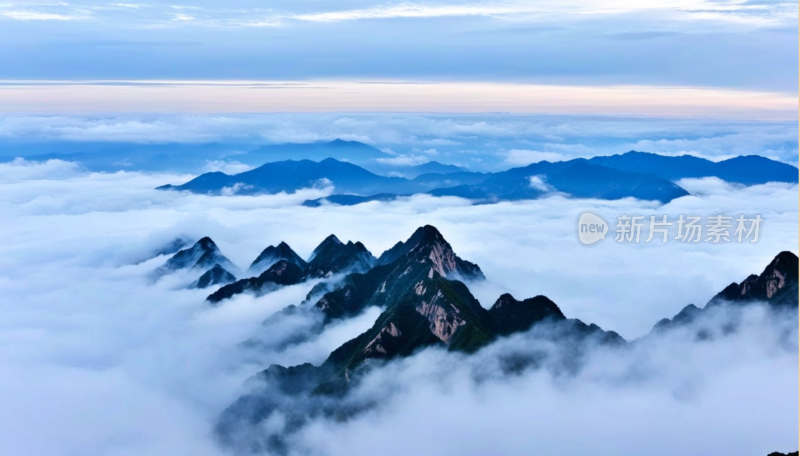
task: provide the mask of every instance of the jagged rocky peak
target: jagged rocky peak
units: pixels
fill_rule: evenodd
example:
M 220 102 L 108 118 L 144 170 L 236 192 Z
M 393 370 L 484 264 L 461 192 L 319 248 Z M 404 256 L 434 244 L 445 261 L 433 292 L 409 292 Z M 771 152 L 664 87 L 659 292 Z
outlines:
M 798 294 L 798 256 L 791 252 L 785 251 L 778 254 L 767 266 L 760 275 L 751 275 L 739 283 L 731 283 L 709 301 L 703 309 L 699 308 L 690 303 L 671 319 L 665 318 L 659 321 L 653 328 L 653 332 L 657 333 L 684 326 L 693 322 L 705 313 L 710 308 L 729 305 L 744 306 L 756 303 L 765 303 L 772 308 L 798 308 L 799 303 Z
M 797 305 L 798 283 L 798 256 L 791 252 L 785 251 L 778 254 L 767 266 L 760 275 L 750 275 L 740 283 L 732 283 L 710 300 L 709 305 L 717 305 L 725 302 L 746 303 L 757 301 L 763 301 L 775 305 Z
M 430 225 L 426 225 L 417 229 L 406 242 L 400 242 L 382 254 L 378 260 L 378 264 L 390 264 L 403 257 L 430 263 L 430 277 L 435 273 L 445 277 L 455 274 L 467 279 L 484 279 L 483 274 L 478 266 L 458 257 L 438 229 Z
M 274 290 L 282 286 L 294 285 L 304 281 L 304 270 L 295 264 L 285 260 L 281 260 L 271 266 L 257 277 L 252 277 L 239 280 L 224 286 L 207 297 L 209 303 L 214 304 L 238 294 L 248 292 L 258 295 Z
M 506 293 L 500 296 L 488 312 L 489 320 L 489 325 L 494 332 L 499 335 L 508 335 L 513 333 L 527 330 L 536 323 L 547 319 L 562 320 L 566 318 L 557 305 L 547 297 L 541 295 L 519 301 L 510 294 Z
M 299 255 L 295 253 L 287 243 L 282 241 L 276 246 L 269 246 L 260 253 L 250 266 L 248 270 L 249 273 L 257 275 L 266 270 L 274 264 L 281 260 L 285 260 L 296 265 L 302 269 L 307 268 L 307 263 Z
M 225 285 L 233 282 L 236 280 L 235 276 L 216 263 L 212 268 L 207 271 L 197 280 L 190 285 L 190 288 L 198 288 L 202 289 L 217 285 Z
M 363 272 L 369 270 L 375 263 L 375 258 L 361 242 L 354 243 L 350 241 L 343 243 L 334 235 L 330 235 L 314 250 L 308 262 L 307 275 L 312 278 L 329 277 L 336 273 L 351 272 Z

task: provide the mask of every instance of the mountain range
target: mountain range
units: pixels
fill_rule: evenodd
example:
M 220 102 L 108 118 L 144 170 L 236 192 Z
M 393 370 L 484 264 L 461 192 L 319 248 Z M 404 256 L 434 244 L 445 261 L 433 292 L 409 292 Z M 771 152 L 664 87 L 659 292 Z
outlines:
M 374 265 L 376 260 L 361 242 L 354 243 L 350 241 L 343 243 L 334 235 L 330 235 L 317 246 L 307 261 L 302 259 L 283 241 L 277 247 L 268 246 L 253 262 L 247 272 L 254 276 L 230 283 L 223 286 L 208 296 L 207 301 L 213 305 L 238 294 L 245 293 L 260 295 L 282 286 L 293 285 L 313 279 L 327 279 L 337 274 L 355 271 L 366 271 Z
M 437 196 L 457 196 L 481 203 L 533 199 L 555 193 L 581 198 L 619 199 L 628 197 L 665 202 L 690 194 L 674 182 L 682 178 L 716 177 L 732 183 L 750 185 L 774 182 L 798 183 L 798 168 L 758 156 L 742 156 L 719 162 L 715 162 L 691 156 L 666 156 L 632 151 L 625 154 L 555 162 L 544 161 L 495 173 L 478 173 L 456 170 L 452 172 L 420 174 L 413 178 L 381 176 L 354 164 L 328 158 L 319 161 L 303 160 L 288 160 L 267 163 L 253 170 L 233 175 L 217 172 L 203 174 L 181 185 L 165 185 L 157 188 L 164 190 L 183 190 L 204 194 L 266 194 L 295 191 L 305 188 L 334 188 L 335 194 L 325 198 L 307 201 L 305 205 L 314 207 L 326 204 L 352 205 L 374 200 L 385 201 L 402 196 L 425 193 Z
M 426 347 L 438 346 L 452 352 L 473 353 L 500 338 L 527 331 L 546 323 L 551 342 L 574 351 L 586 344 L 603 344 L 614 350 L 631 344 L 614 332 L 567 317 L 553 301 L 543 295 L 521 300 L 507 294 L 501 295 L 488 309 L 483 307 L 471 293 L 467 284 L 483 280 L 483 274 L 478 266 L 460 258 L 435 227 L 425 226 L 416 230 L 407 241 L 398 243 L 377 258 L 369 269 L 350 273 L 337 280 L 317 284 L 302 304 L 288 307 L 265 321 L 265 332 L 287 323 L 300 312 L 316 317 L 314 331 L 320 331 L 326 324 L 360 314 L 367 308 L 380 308 L 381 312 L 371 328 L 335 349 L 321 365 L 306 364 L 290 367 L 272 365 L 248 380 L 249 391 L 223 412 L 217 426 L 217 435 L 224 443 L 282 452 L 282 436 L 273 435 L 265 439 L 251 440 L 266 417 L 277 411 L 292 424 L 289 429 L 299 427 L 312 415 L 324 414 L 344 417 L 357 412 L 342 405 L 337 399 L 343 397 L 366 373 L 387 361 L 408 356 Z M 675 318 L 662 320 L 654 328 L 652 334 L 675 330 L 690 324 L 694 318 L 719 306 L 743 307 L 756 302 L 764 302 L 773 309 L 798 309 L 798 257 L 790 252 L 780 252 L 761 274 L 730 285 L 713 298 L 702 310 L 690 305 Z M 513 361 L 511 369 L 520 369 L 536 360 L 522 359 Z M 252 341 L 245 346 L 258 350 L 259 344 Z M 298 343 L 304 340 L 301 336 L 286 343 Z M 281 259 L 276 265 L 289 262 Z
M 502 338 L 544 327 L 539 337 L 567 351 L 562 369 L 577 370 L 584 349 L 601 344 L 611 352 L 668 332 L 690 328 L 697 340 L 723 336 L 737 329 L 736 310 L 763 302 L 781 318 L 796 314 L 798 307 L 798 258 L 793 252 L 780 252 L 761 273 L 728 285 L 701 308 L 689 304 L 673 318 L 659 321 L 648 336 L 628 343 L 615 332 L 566 316 L 555 302 L 543 295 L 520 300 L 505 293 L 486 309 L 471 293 L 468 285 L 485 280 L 480 266 L 460 258 L 440 232 L 428 224 L 375 258 L 361 242 L 342 242 L 333 234 L 324 239 L 307 260 L 300 257 L 284 242 L 265 248 L 255 259 L 246 273 L 253 276 L 238 280 L 227 270 L 236 270 L 210 238 L 204 237 L 190 247 L 177 252 L 152 274 L 157 278 L 181 269 L 205 271 L 190 287 L 220 287 L 206 298 L 210 305 L 223 305 L 224 300 L 242 293 L 259 295 L 313 279 L 316 283 L 301 304 L 291 305 L 268 318 L 260 330 L 275 343 L 275 333 L 284 333 L 282 346 L 302 343 L 330 324 L 360 315 L 368 308 L 381 309 L 371 328 L 333 350 L 321 365 L 304 364 L 290 367 L 271 365 L 248 380 L 248 391 L 222 412 L 216 426 L 216 434 L 224 444 L 259 451 L 286 452 L 286 437 L 312 417 L 321 415 L 343 419 L 372 407 L 365 403 L 353 409 L 353 404 L 341 400 L 366 374 L 386 362 L 411 355 L 427 347 L 440 347 L 450 352 L 466 354 L 477 352 Z M 537 358 L 510 356 L 500 364 L 504 372 L 514 373 L 540 362 Z M 276 412 L 287 420 L 286 433 L 264 434 L 264 420 Z M 241 345 L 250 350 L 261 350 L 259 335 Z M 304 330 L 296 325 L 298 320 L 311 322 Z M 724 309 L 724 322 L 712 316 Z M 782 308 L 794 313 L 783 315 Z
M 307 143 L 288 143 L 257 146 L 245 137 L 244 142 L 207 143 L 202 144 L 62 141 L 54 143 L 49 141 L 16 143 L 9 145 L 0 142 L 0 163 L 11 161 L 20 156 L 30 161 L 64 160 L 76 163 L 90 171 L 113 172 L 121 170 L 167 171 L 197 173 L 215 165 L 233 164 L 239 166 L 258 166 L 266 162 L 305 159 L 320 161 L 328 157 L 360 165 L 375 173 L 386 175 L 395 175 L 411 179 L 425 173 L 445 173 L 467 171 L 463 168 L 431 161 L 417 165 L 393 164 L 391 155 L 361 142 L 338 139 L 331 141 L 319 141 Z

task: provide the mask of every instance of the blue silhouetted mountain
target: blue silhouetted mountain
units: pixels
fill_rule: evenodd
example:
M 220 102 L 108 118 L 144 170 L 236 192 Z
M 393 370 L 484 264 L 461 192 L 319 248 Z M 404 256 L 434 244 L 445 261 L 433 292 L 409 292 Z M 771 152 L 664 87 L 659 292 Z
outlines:
M 32 141 L 22 148 L 26 153 L 22 154 L 28 161 L 44 161 L 54 159 L 76 162 L 87 170 L 113 172 L 121 170 L 174 171 L 195 173 L 207 166 L 210 161 L 225 160 L 227 156 L 232 161 L 236 160 L 235 153 L 248 146 L 233 144 L 194 144 L 166 143 L 160 144 L 128 142 L 111 142 L 101 141 L 97 142 L 69 141 L 39 142 Z M 0 158 L 0 162 L 9 161 L 16 156 Z
M 307 267 L 307 263 L 298 255 L 293 251 L 289 245 L 284 242 L 280 242 L 277 246 L 269 246 L 261 252 L 257 258 L 252 263 L 248 269 L 247 273 L 256 276 L 260 274 L 276 263 L 281 260 L 285 260 L 296 265 L 304 271 Z
M 401 178 L 379 176 L 353 164 L 329 158 L 318 162 L 308 160 L 271 162 L 249 171 L 234 175 L 228 175 L 221 172 L 206 173 L 182 185 L 176 186 L 163 186 L 158 189 L 188 190 L 196 193 L 209 194 L 218 194 L 229 188 L 237 194 L 249 194 L 291 192 L 306 188 L 323 187 L 331 184 L 341 193 L 372 194 L 385 192 L 400 193 L 412 191 L 414 186 L 411 181 Z
M 798 183 L 798 169 L 791 165 L 755 155 L 741 156 L 717 162 L 697 157 L 687 155 L 677 156 L 666 156 L 650 153 L 631 151 L 627 153 L 608 156 L 599 156 L 591 158 L 589 162 L 623 171 L 646 174 L 669 180 L 676 180 L 686 178 L 716 177 L 729 182 L 747 185 L 761 184 L 769 182 L 781 182 Z
M 654 326 L 653 331 L 657 333 L 685 326 L 697 321 L 710 310 L 716 308 L 724 306 L 734 306 L 741 307 L 756 303 L 764 303 L 774 309 L 797 309 L 799 304 L 798 294 L 800 290 L 798 286 L 798 256 L 791 252 L 785 251 L 779 254 L 771 261 L 760 275 L 751 275 L 739 283 L 732 283 L 716 295 L 702 309 L 690 303 L 671 319 L 666 318 L 661 320 Z
M 413 182 L 421 188 L 427 188 L 431 189 L 447 187 L 451 187 L 459 185 L 472 185 L 484 182 L 491 174 L 483 173 L 462 171 L 464 172 L 438 173 L 428 173 L 422 174 L 413 179 Z
M 326 197 L 310 200 L 303 201 L 303 206 L 310 207 L 319 207 L 327 204 L 331 204 L 345 206 L 351 206 L 373 201 L 378 201 L 385 202 L 392 201 L 402 196 L 391 193 L 382 193 L 369 196 L 364 196 L 348 194 L 337 194 Z
M 212 268 L 207 271 L 194 282 L 190 286 L 189 288 L 197 288 L 202 289 L 217 285 L 225 285 L 236 281 L 235 276 L 216 263 Z
M 149 252 L 134 260 L 133 263 L 136 264 L 164 255 L 171 255 L 175 253 L 189 245 L 194 243 L 194 240 L 184 235 L 182 235 L 175 238 L 170 241 L 160 245 L 157 247 L 150 250 Z
M 228 271 L 237 269 L 220 251 L 216 244 L 208 237 L 204 237 L 198 241 L 190 248 L 181 250 L 171 257 L 165 264 L 158 268 L 153 272 L 152 277 L 156 279 L 164 275 L 178 270 L 191 269 L 210 269 L 217 265 L 219 265 Z
M 160 247 L 154 251 L 152 257 L 163 255 L 168 255 L 173 254 L 177 252 L 185 247 L 191 242 L 189 238 L 182 236 L 174 239 L 168 243 Z
M 654 200 L 666 203 L 674 199 L 689 194 L 686 190 L 667 180 L 643 174 L 628 172 L 591 164 L 584 158 L 569 161 L 552 163 L 545 161 L 493 174 L 481 183 L 434 190 L 429 193 L 438 196 L 455 196 L 487 202 L 510 200 L 534 199 L 550 193 L 557 192 L 580 198 L 619 199 L 629 197 L 647 200 Z
M 320 161 L 328 158 L 332 158 L 341 161 L 356 162 L 361 163 L 373 161 L 378 158 L 390 157 L 381 151 L 361 142 L 337 139 L 329 142 L 299 143 L 292 143 L 269 145 L 262 146 L 255 150 L 232 157 L 245 164 L 258 165 L 269 162 L 306 159 L 304 160 Z
M 468 172 L 466 168 L 450 164 L 444 164 L 437 161 L 430 161 L 419 165 L 409 166 L 401 166 L 383 162 L 374 161 L 369 163 L 358 163 L 376 174 L 397 176 L 412 179 L 425 174 L 450 174 Z
M 239 280 L 222 287 L 207 297 L 207 301 L 212 304 L 216 304 L 223 300 L 238 294 L 247 292 L 257 296 L 277 289 L 284 286 L 297 284 L 305 280 L 305 275 L 303 270 L 297 265 L 286 260 L 280 260 L 258 276 Z
M 771 181 L 797 182 L 797 168 L 759 156 L 743 156 L 717 163 L 691 156 L 667 157 L 646 153 L 630 152 L 622 155 L 572 160 L 552 163 L 545 161 L 501 172 L 485 174 L 461 171 L 450 173 L 427 173 L 412 179 L 380 176 L 356 165 L 329 158 L 318 162 L 306 160 L 273 162 L 237 175 L 228 175 L 220 172 L 206 173 L 182 185 L 166 185 L 158 188 L 184 190 L 206 194 L 249 194 L 291 192 L 304 188 L 333 186 L 337 194 L 323 199 L 307 201 L 307 206 L 318 206 L 325 203 L 351 205 L 369 201 L 384 201 L 394 199 L 398 195 L 429 193 L 435 196 L 456 196 L 479 202 L 532 199 L 556 192 L 579 198 L 619 199 L 628 197 L 667 202 L 689 193 L 672 181 L 683 178 L 714 176 L 728 181 L 750 185 Z

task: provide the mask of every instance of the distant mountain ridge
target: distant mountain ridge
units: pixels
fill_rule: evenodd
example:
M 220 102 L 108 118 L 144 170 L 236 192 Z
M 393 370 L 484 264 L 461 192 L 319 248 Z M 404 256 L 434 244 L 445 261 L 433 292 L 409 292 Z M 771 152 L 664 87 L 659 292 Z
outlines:
M 739 157 L 717 163 L 691 156 L 670 157 L 632 151 L 626 154 L 556 162 L 544 161 L 502 172 L 485 174 L 461 171 L 446 174 L 436 173 L 423 174 L 411 179 L 381 176 L 356 165 L 329 158 L 316 162 L 308 160 L 270 162 L 250 171 L 234 175 L 217 172 L 203 174 L 182 185 L 166 185 L 158 188 L 164 190 L 188 190 L 196 193 L 213 194 L 229 193 L 246 194 L 293 192 L 304 188 L 333 186 L 336 194 L 325 198 L 307 201 L 305 205 L 314 207 L 326 204 L 352 205 L 370 201 L 389 201 L 400 196 L 426 193 L 436 196 L 457 196 L 481 203 L 533 199 L 555 193 L 581 198 L 618 199 L 629 197 L 665 203 L 690 193 L 672 181 L 685 178 L 714 177 L 744 185 L 762 184 L 770 181 L 798 183 L 798 170 L 794 166 L 757 156 Z
M 784 182 L 798 182 L 798 169 L 793 166 L 756 155 L 739 156 L 717 162 L 689 155 L 673 156 L 664 156 L 652 153 L 632 151 L 627 153 L 608 156 L 597 156 L 587 160 L 592 163 L 624 171 L 647 174 L 672 181 L 687 178 L 716 177 L 728 182 L 746 185 L 764 184 L 771 181 Z
M 344 161 L 364 163 L 379 158 L 388 158 L 388 155 L 373 147 L 358 141 L 351 141 L 340 139 L 329 141 L 320 141 L 308 143 L 289 143 L 265 145 L 241 155 L 236 156 L 238 161 L 252 165 L 258 165 L 269 162 L 304 159 L 314 161 L 321 161 L 327 158 L 332 158 L 339 161 Z

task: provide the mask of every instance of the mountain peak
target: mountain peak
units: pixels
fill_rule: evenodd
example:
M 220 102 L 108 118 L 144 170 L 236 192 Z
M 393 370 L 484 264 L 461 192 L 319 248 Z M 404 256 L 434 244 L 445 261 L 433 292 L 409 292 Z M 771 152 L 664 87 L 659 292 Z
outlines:
M 321 246 L 329 243 L 342 244 L 342 242 L 333 234 L 330 235 L 324 239 L 320 245 Z
M 540 295 L 520 301 L 516 300 L 510 293 L 502 294 L 488 312 L 491 329 L 501 335 L 506 335 L 527 330 L 536 323 L 547 319 L 562 320 L 566 318 L 557 305 L 547 297 Z
M 204 250 L 218 250 L 218 248 L 214 241 L 211 238 L 207 236 L 202 238 L 194 245 L 198 246 Z
M 422 239 L 428 240 L 434 242 L 439 241 L 443 241 L 444 238 L 437 228 L 431 225 L 425 225 L 425 226 L 418 228 L 411 237 L 418 236 Z
M 327 277 L 335 273 L 346 272 L 353 270 L 358 271 L 365 271 L 373 266 L 375 259 L 366 247 L 360 242 L 354 243 L 348 240 L 347 244 L 342 243 L 335 235 L 331 234 L 313 251 L 311 256 L 308 261 L 308 273 L 309 277 Z
M 467 278 L 483 279 L 483 275 L 478 266 L 472 263 L 463 260 L 456 255 L 451 246 L 437 228 L 431 225 L 426 225 L 417 229 L 406 242 L 398 242 L 395 246 L 383 253 L 378 260 L 378 264 L 390 264 L 404 257 L 408 258 L 414 263 L 428 263 L 431 268 L 430 276 L 436 273 L 446 278 L 452 272 Z
M 248 272 L 252 274 L 257 275 L 268 269 L 274 264 L 281 260 L 285 260 L 296 265 L 303 270 L 307 267 L 307 263 L 300 256 L 295 253 L 287 243 L 281 241 L 276 247 L 270 246 L 263 250 L 250 266 Z
M 734 305 L 743 306 L 760 302 L 775 308 L 796 308 L 798 304 L 798 257 L 793 252 L 784 251 L 777 254 L 760 275 L 750 275 L 740 283 L 731 283 L 718 293 L 701 309 L 691 304 L 687 306 L 671 319 L 665 318 L 657 323 L 653 330 L 661 331 L 690 323 L 709 308 L 727 305 Z
M 211 238 L 206 236 L 201 239 L 189 248 L 181 250 L 176 253 L 163 265 L 154 271 L 153 277 L 157 279 L 165 274 L 181 269 L 196 268 L 206 268 L 211 269 L 215 264 L 219 264 L 227 270 L 236 270 L 235 266 L 225 257 L 223 256 L 218 247 Z
M 233 275 L 217 263 L 215 263 L 213 267 L 207 271 L 199 278 L 188 287 L 191 288 L 199 288 L 201 289 L 216 285 L 225 285 L 233 282 L 237 279 Z
M 798 256 L 789 251 L 782 251 L 772 259 L 760 275 L 756 276 L 752 275 L 739 284 L 732 284 L 715 297 L 714 300 L 721 298 L 725 300 L 746 302 L 753 301 L 764 301 L 771 302 L 777 305 L 796 303 L 798 284 Z

